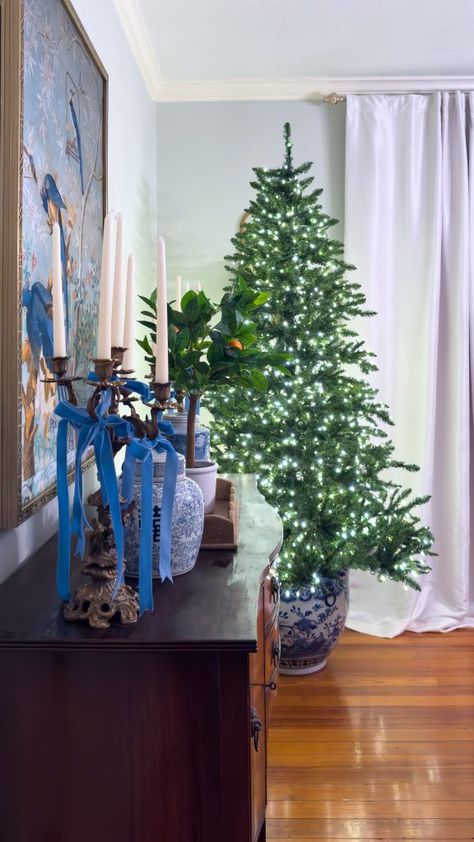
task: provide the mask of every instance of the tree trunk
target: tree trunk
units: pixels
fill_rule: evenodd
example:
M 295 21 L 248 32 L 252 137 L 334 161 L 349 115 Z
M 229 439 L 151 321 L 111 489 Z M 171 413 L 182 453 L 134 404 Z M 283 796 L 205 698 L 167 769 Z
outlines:
M 199 399 L 199 395 L 195 394 L 189 394 L 189 404 L 187 424 L 186 458 L 186 468 L 195 468 L 195 431 L 196 417 L 197 403 Z

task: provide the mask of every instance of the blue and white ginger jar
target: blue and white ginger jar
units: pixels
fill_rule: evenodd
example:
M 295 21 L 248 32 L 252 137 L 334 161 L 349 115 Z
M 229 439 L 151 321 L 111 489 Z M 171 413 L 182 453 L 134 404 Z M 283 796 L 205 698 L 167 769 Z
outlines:
M 174 433 L 165 436 L 173 445 L 176 451 L 184 456 L 186 455 L 187 430 L 187 413 L 168 413 L 163 416 L 163 420 L 171 422 L 174 428 Z M 195 457 L 197 461 L 209 461 L 210 457 L 210 429 L 200 424 L 199 415 L 196 419 L 195 434 Z
M 280 672 L 284 674 L 306 674 L 320 670 L 326 665 L 327 657 L 336 645 L 345 627 L 349 604 L 349 587 L 347 570 L 331 578 L 322 578 L 316 587 L 289 588 L 281 587 L 279 621 L 281 640 L 281 649 Z
M 171 558 L 171 568 L 173 577 L 190 571 L 194 567 L 200 548 L 204 523 L 204 504 L 201 489 L 194 481 L 185 476 L 185 456 L 179 455 L 178 473 L 172 519 Z M 126 576 L 138 576 L 139 566 L 139 551 L 141 511 L 140 501 L 141 493 L 141 464 L 137 461 L 134 488 L 134 497 L 136 508 L 124 530 Z M 152 555 L 153 577 L 159 579 L 159 569 L 161 506 L 163 491 L 165 460 L 165 454 L 153 452 L 153 505 L 152 514 L 153 544 Z

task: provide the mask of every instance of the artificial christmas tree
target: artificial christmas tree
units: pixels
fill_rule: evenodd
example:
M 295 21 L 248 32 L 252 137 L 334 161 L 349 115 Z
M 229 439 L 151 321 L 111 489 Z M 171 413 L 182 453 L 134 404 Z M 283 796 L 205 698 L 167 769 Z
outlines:
M 254 289 L 272 293 L 259 315 L 258 341 L 266 347 L 293 354 L 291 377 L 279 371 L 267 372 L 268 391 L 249 401 L 241 389 L 228 389 L 224 398 L 215 396 L 207 404 L 214 417 L 213 444 L 221 470 L 257 473 L 260 491 L 280 512 L 284 525 L 284 542 L 278 566 L 283 598 L 293 599 L 293 588 L 309 594 L 327 593 L 331 581 L 341 584 L 349 568 L 360 568 L 419 589 L 416 576 L 429 570 L 425 560 L 434 540 L 429 529 L 421 524 L 413 510 L 429 498 L 410 497 L 411 491 L 396 484 L 386 470 L 397 467 L 412 471 L 418 468 L 393 459 L 393 446 L 384 428 L 390 422 L 387 406 L 381 404 L 366 377 L 375 368 L 372 357 L 350 324 L 355 317 L 369 316 L 360 287 L 347 276 L 351 268 L 343 260 L 343 245 L 329 236 L 329 230 L 336 222 L 324 213 L 318 199 L 322 191 L 311 189 L 310 163 L 293 165 L 290 126 L 285 124 L 285 163 L 278 169 L 255 168 L 256 180 L 250 184 L 257 193 L 249 205 L 247 221 L 232 242 L 236 252 L 227 259 L 232 289 L 242 277 Z M 311 612 L 293 606 L 292 613 L 305 625 Z

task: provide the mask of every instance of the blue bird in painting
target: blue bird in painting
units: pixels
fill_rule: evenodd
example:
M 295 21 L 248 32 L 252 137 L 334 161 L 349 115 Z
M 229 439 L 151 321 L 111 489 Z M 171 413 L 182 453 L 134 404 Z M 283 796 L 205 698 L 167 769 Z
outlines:
M 54 355 L 54 347 L 52 313 L 52 294 L 41 282 L 35 282 L 31 287 L 25 286 L 22 292 L 22 304 L 26 309 L 26 331 L 30 346 L 32 359 L 37 372 L 39 372 L 41 357 L 45 360 L 47 367 L 51 370 L 51 360 Z M 67 399 L 68 395 L 66 387 L 58 385 L 58 396 L 60 400 Z
M 81 192 L 84 196 L 84 185 L 83 162 L 82 153 L 81 138 L 78 118 L 76 112 L 73 101 L 74 92 L 71 88 L 70 92 L 69 105 L 76 136 L 77 150 L 80 171 L 81 187 Z
M 52 223 L 57 222 L 60 230 L 61 256 L 63 280 L 63 287 L 65 318 L 66 332 L 66 338 L 68 343 L 69 337 L 69 310 L 68 301 L 66 255 L 66 247 L 61 215 L 61 209 L 67 209 L 57 187 L 54 177 L 48 172 L 44 179 L 43 185 L 41 189 L 41 198 L 44 209 Z
M 54 354 L 53 344 L 52 299 L 51 293 L 41 282 L 34 282 L 31 288 L 25 287 L 22 292 L 22 304 L 26 309 L 26 329 L 35 368 L 39 371 L 41 355 L 45 358 L 48 368 L 51 368 L 51 359 Z

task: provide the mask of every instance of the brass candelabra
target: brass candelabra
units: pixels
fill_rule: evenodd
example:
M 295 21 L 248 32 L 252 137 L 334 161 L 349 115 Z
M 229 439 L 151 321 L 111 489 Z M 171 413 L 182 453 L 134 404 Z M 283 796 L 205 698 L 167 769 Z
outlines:
M 79 571 L 90 579 L 79 586 L 70 599 L 64 605 L 64 617 L 69 621 L 87 621 L 92 628 L 106 629 L 115 616 L 123 624 L 135 623 L 139 615 L 138 595 L 134 589 L 122 581 L 116 589 L 117 575 L 117 554 L 109 507 L 103 503 L 101 491 L 99 490 L 88 497 L 88 504 L 96 508 L 97 512 L 85 534 L 86 548 Z M 130 423 L 137 437 L 155 439 L 159 433 L 158 423 L 161 414 L 170 404 L 170 383 L 155 382 L 152 371 L 152 389 L 155 399 L 151 405 L 151 416 L 141 419 L 134 407 L 135 398 L 132 390 L 126 386 L 127 376 L 133 373 L 121 369 L 126 348 L 112 347 L 111 359 L 94 359 L 94 374 L 85 381 L 94 388 L 87 404 L 87 411 L 93 420 L 98 420 L 97 411 L 103 391 L 111 390 L 112 398 L 108 413 L 117 415 L 121 403 L 129 409 L 130 415 L 123 419 Z M 53 380 L 47 380 L 66 387 L 69 402 L 77 407 L 77 398 L 74 387 L 74 382 L 83 378 L 67 376 L 69 357 L 55 357 L 52 361 Z M 130 440 L 117 435 L 113 428 L 109 428 L 114 455 Z M 122 510 L 122 522 L 125 527 L 136 505 L 133 501 L 126 510 Z

